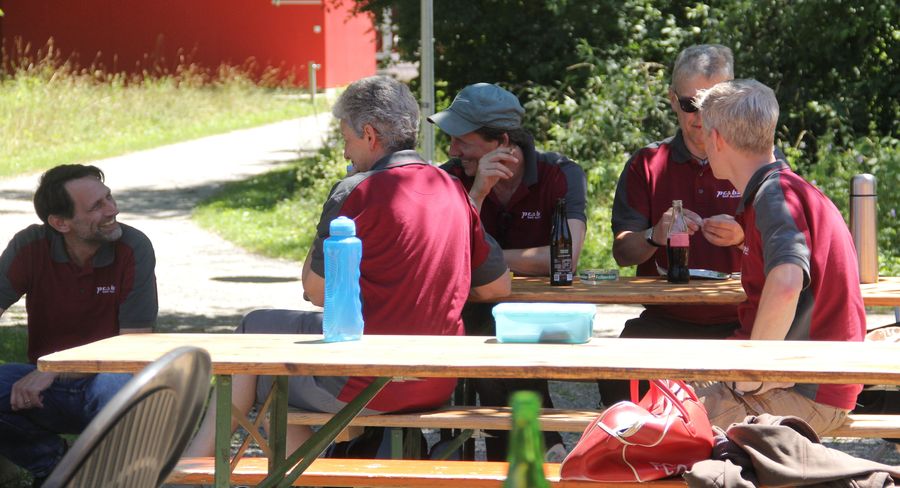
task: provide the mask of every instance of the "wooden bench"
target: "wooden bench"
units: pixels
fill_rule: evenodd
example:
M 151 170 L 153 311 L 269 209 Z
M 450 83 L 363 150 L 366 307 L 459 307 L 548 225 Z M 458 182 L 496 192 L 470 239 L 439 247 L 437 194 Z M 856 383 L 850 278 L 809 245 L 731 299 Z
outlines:
M 465 461 L 336 459 L 321 458 L 315 461 L 293 485 L 297 486 L 410 487 L 501 487 L 506 476 L 507 464 L 497 462 Z M 399 427 L 506 430 L 510 428 L 510 408 L 447 407 L 434 411 L 411 413 L 361 416 L 354 419 L 350 426 Z M 875 438 L 897 436 L 900 431 L 900 415 L 851 415 L 843 426 L 829 434 L 830 437 Z M 543 429 L 564 432 L 581 432 L 600 412 L 595 410 L 543 409 L 540 418 Z M 214 459 L 210 458 L 183 458 L 166 481 L 178 484 L 211 484 L 214 476 Z M 267 472 L 267 458 L 241 458 L 232 473 L 232 484 L 256 485 L 263 480 Z M 633 483 L 606 483 L 565 481 L 559 480 L 559 464 L 545 462 L 545 468 L 550 486 L 563 488 L 627 486 L 633 488 Z M 288 423 L 300 425 L 320 425 L 330 419 L 330 414 L 295 411 L 288 413 Z M 651 482 L 652 486 L 661 488 L 684 487 L 684 482 L 678 479 Z
M 340 459 L 321 458 L 314 461 L 308 469 L 294 482 L 293 486 L 344 487 L 411 487 L 434 488 L 448 487 L 457 488 L 501 488 L 507 474 L 508 464 L 503 462 L 468 461 L 393 460 Z M 182 459 L 167 480 L 170 484 L 208 484 L 213 479 L 214 461 L 212 457 Z M 230 478 L 233 484 L 255 485 L 263 480 L 267 472 L 267 460 L 263 458 L 242 458 Z M 616 487 L 634 488 L 635 483 L 611 483 L 572 481 L 562 481 L 559 476 L 560 464 L 549 463 L 544 466 L 550 487 L 559 488 Z M 655 488 L 685 488 L 685 483 L 680 479 L 668 479 L 641 484 Z
M 510 430 L 511 409 L 507 407 L 475 407 L 457 406 L 422 412 L 360 416 L 352 420 L 349 425 L 359 427 L 373 426 L 380 427 L 408 427 L 428 429 L 493 430 Z M 875 438 L 900 436 L 900 415 L 857 415 L 851 414 L 843 426 L 827 435 L 831 437 Z M 583 432 L 593 419 L 599 415 L 600 410 L 543 409 L 540 416 L 541 428 L 546 431 L 567 432 Z M 322 425 L 331 418 L 333 414 L 296 411 L 290 411 L 288 415 L 288 424 L 313 426 Z

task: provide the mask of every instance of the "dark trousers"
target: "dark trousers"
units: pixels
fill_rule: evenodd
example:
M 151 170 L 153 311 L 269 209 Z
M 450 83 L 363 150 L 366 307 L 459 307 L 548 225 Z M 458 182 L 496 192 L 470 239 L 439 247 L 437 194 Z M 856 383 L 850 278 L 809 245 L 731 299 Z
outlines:
M 732 322 L 711 325 L 699 324 L 661 316 L 646 310 L 638 317 L 627 321 L 619 338 L 656 338 L 679 339 L 724 339 L 731 336 L 739 326 L 739 322 Z M 630 400 L 630 380 L 600 380 L 597 382 L 600 395 L 600 408 L 606 408 L 620 401 Z M 640 381 L 639 395 L 643 396 L 650 388 L 646 381 Z
M 513 392 L 521 390 L 529 390 L 537 392 L 541 397 L 544 408 L 553 408 L 547 380 L 541 379 L 510 379 L 480 378 L 467 380 L 473 385 L 481 406 L 508 406 L 510 397 Z M 464 308 L 462 314 L 466 330 L 466 335 L 479 336 L 496 336 L 495 323 L 491 311 L 494 305 L 469 303 Z M 509 438 L 508 431 L 504 430 L 486 430 L 488 436 L 485 441 L 486 447 L 486 458 L 490 461 L 506 461 Z M 562 443 L 562 436 L 557 432 L 544 432 L 545 447 L 549 448 L 558 443 Z

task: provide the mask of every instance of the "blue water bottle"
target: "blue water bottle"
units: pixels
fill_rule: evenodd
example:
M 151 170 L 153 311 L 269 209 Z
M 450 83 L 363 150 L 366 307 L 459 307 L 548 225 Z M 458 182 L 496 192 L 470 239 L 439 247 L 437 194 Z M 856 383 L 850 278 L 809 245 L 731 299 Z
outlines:
M 359 284 L 362 249 L 361 241 L 355 236 L 356 232 L 354 220 L 342 216 L 330 221 L 330 237 L 324 241 L 325 286 L 323 329 L 325 342 L 359 340 L 363 332 L 364 324 L 361 311 L 360 288 Z

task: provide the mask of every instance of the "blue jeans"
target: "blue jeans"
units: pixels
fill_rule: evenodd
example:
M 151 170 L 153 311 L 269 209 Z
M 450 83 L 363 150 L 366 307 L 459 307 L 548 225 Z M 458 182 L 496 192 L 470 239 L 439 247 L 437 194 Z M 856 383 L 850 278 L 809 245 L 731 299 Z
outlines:
M 0 364 L 0 454 L 16 464 L 26 469 L 35 477 L 43 477 L 50 474 L 65 452 L 65 443 L 59 434 L 76 434 L 81 432 L 117 392 L 131 379 L 131 374 L 99 374 L 77 379 L 57 379 L 42 394 L 43 408 L 13 411 L 9 403 L 13 384 L 36 369 L 33 364 Z

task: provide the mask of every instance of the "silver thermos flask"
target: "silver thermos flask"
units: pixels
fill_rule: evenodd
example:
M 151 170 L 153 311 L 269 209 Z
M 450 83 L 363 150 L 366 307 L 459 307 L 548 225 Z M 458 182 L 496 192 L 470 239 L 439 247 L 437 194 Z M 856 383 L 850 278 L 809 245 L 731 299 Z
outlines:
M 853 177 L 851 181 L 850 208 L 850 228 L 857 254 L 860 283 L 874 283 L 878 281 L 878 262 L 877 239 L 876 210 L 876 178 L 870 174 L 860 174 Z

